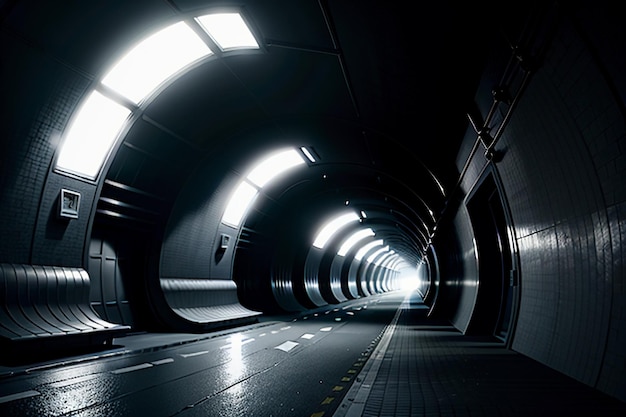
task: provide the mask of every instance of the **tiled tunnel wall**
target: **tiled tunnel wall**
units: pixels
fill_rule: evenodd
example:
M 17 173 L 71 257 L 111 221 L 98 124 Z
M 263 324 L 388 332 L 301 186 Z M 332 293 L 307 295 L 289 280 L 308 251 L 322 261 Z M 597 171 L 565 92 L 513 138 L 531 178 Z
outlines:
M 520 263 L 521 300 L 516 331 L 513 337 L 513 349 L 614 396 L 626 401 L 626 291 L 624 270 L 626 235 L 626 145 L 623 101 L 626 67 L 621 60 L 626 42 L 616 38 L 612 48 L 593 40 L 612 35 L 618 24 L 579 28 L 567 20 L 562 25 L 540 69 L 535 73 L 497 147 L 507 151 L 497 166 L 511 211 Z M 0 150 L 0 237 L 0 261 L 80 266 L 83 260 L 87 218 L 69 224 L 65 230 L 51 230 L 46 220 L 58 187 L 45 181 L 58 135 L 89 80 L 4 30 L 0 35 L 0 42 L 10 46 L 4 58 L 15 63 L 10 67 L 4 67 L 2 76 L 17 80 L 13 88 L 24 91 L 19 100 L 2 112 L 3 138 Z M 485 161 L 479 152 L 464 182 L 465 188 L 472 184 Z M 83 191 L 86 212 L 90 211 L 89 195 L 95 194 L 94 186 L 77 181 L 71 184 Z M 471 248 L 468 233 L 461 233 L 460 248 Z M 468 218 L 463 210 L 453 222 L 467 226 Z M 50 73 L 56 73 L 57 85 L 44 84 Z M 44 94 L 29 96 L 28 90 L 42 88 Z M 469 318 L 459 317 L 459 326 Z
M 2 66 L 2 76 L 13 80 L 11 86 L 16 92 L 6 92 L 9 96 L 19 98 L 2 110 L 3 137 L 0 143 L 0 205 L 2 212 L 0 219 L 0 255 L 3 261 L 52 265 L 83 266 L 85 236 L 96 186 L 66 177 L 61 178 L 48 177 L 54 151 L 60 140 L 61 133 L 76 105 L 90 82 L 81 75 L 72 71 L 24 40 L 15 37 L 7 30 L 0 33 L 0 41 L 4 45 L 11 45 L 3 59 L 13 64 Z M 69 188 L 82 194 L 79 220 L 59 221 L 50 211 L 55 210 L 60 188 Z M 47 76 L 56 80 L 52 84 Z
M 625 284 L 623 252 L 626 241 L 626 134 L 623 103 L 617 88 L 624 81 L 611 78 L 619 73 L 620 57 L 598 53 L 600 49 L 584 39 L 593 39 L 598 30 L 610 32 L 611 25 L 578 26 L 575 17 L 563 21 L 540 68 L 534 73 L 496 147 L 504 152 L 504 158 L 496 163 L 512 216 L 514 239 L 519 251 L 521 299 L 516 330 L 512 344 L 513 349 L 611 395 L 626 401 L 626 354 L 623 348 L 626 344 Z M 481 151 L 474 156 L 463 183 L 464 192 L 468 193 L 486 161 Z M 470 223 L 462 206 L 455 219 L 459 247 L 471 250 L 471 238 L 458 224 Z M 464 260 L 466 270 L 472 265 L 471 256 Z M 465 322 L 457 317 L 456 324 L 461 330 Z M 464 292 L 474 293 L 470 284 Z M 466 140 L 477 140 L 475 134 Z M 486 96 L 490 91 L 478 92 Z M 465 277 L 471 284 L 473 277 Z

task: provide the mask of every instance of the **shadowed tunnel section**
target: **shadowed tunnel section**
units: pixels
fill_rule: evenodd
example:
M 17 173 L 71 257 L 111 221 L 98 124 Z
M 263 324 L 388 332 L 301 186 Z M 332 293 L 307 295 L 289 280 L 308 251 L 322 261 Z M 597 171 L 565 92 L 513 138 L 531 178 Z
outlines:
M 58 344 L 54 349 L 110 342 L 112 333 L 98 334 L 102 327 L 123 331 L 205 333 L 257 322 L 265 315 L 294 314 L 366 300 L 409 286 L 423 296 L 426 319 L 447 323 L 464 336 L 493 338 L 501 345 L 613 397 L 626 401 L 626 300 L 624 270 L 626 232 L 625 141 L 626 42 L 621 9 L 591 2 L 515 2 L 510 4 L 435 2 L 411 11 L 399 2 L 303 0 L 220 2 L 196 0 L 85 2 L 10 0 L 0 5 L 0 76 L 3 136 L 0 146 L 0 237 L 2 345 L 9 346 Z M 314 244 L 324 226 L 345 212 L 353 216 L 322 245 Z M 77 274 L 57 281 L 20 272 L 66 268 Z M 243 36 L 231 41 L 211 23 L 220 18 L 229 19 L 224 27 L 245 29 Z M 93 323 L 67 323 L 51 313 L 65 310 L 68 316 L 99 318 Z M 366 236 L 339 254 L 351 234 L 370 230 Z M 272 159 L 265 172 L 258 169 L 279 151 L 288 167 Z M 234 204 L 236 196 L 248 196 L 248 203 Z

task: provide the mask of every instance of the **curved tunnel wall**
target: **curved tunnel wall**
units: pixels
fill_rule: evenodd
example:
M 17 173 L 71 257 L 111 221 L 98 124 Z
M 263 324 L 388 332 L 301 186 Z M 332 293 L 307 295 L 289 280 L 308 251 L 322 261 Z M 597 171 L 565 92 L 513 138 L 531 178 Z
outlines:
M 341 280 L 344 292 L 349 299 L 354 299 L 359 297 L 358 289 L 358 285 L 356 279 L 356 275 L 351 273 L 352 260 L 354 257 L 354 252 L 348 257 L 349 253 L 341 262 L 341 268 L 340 272 L 341 276 Z
M 626 401 L 626 384 L 624 339 L 617 335 L 626 331 L 624 277 L 624 245 L 626 241 L 626 189 L 622 180 L 626 174 L 624 106 L 624 63 L 615 59 L 617 50 L 623 51 L 625 44 L 617 42 L 622 49 L 612 49 L 600 41 L 621 23 L 611 19 L 603 20 L 601 26 L 585 26 L 579 17 L 591 11 L 584 10 L 562 22 L 553 38 L 540 38 L 546 52 L 538 66 L 532 68 L 532 77 L 517 102 L 494 148 L 498 153 L 494 163 L 502 183 L 513 225 L 509 232 L 519 257 L 518 283 L 521 294 L 512 348 L 576 379 Z M 477 281 L 473 236 L 467 211 L 462 203 L 450 218 L 449 229 L 441 230 L 435 242 L 439 255 L 454 247 L 454 252 L 441 260 L 440 296 L 436 303 L 454 301 L 457 308 L 443 312 L 463 331 L 470 322 Z M 458 159 L 459 171 L 470 158 L 459 190 L 460 198 L 470 193 L 488 163 L 482 147 L 473 155 L 470 150 L 477 139 L 477 133 L 470 129 Z M 486 78 L 476 96 L 483 118 L 487 117 L 498 81 Z M 511 101 L 500 103 L 503 115 L 510 106 Z M 491 121 L 496 126 L 503 119 Z
M 440 282 L 439 271 L 439 265 L 437 261 L 437 257 L 433 246 L 429 245 L 427 249 L 421 265 L 418 265 L 418 276 L 420 279 L 420 289 L 424 297 L 425 304 L 430 307 L 430 314 L 434 311 L 435 307 L 434 303 L 438 298 L 438 290 Z
M 224 324 L 230 321 L 244 320 L 259 314 L 244 307 L 239 300 L 237 286 L 232 277 L 232 270 L 235 246 L 239 231 L 220 222 L 225 203 L 237 177 L 233 175 L 221 178 L 214 173 L 228 169 L 214 164 L 208 164 L 197 172 L 181 191 L 168 222 L 161 249 L 159 275 L 160 287 L 167 305 L 157 309 L 159 313 L 171 309 L 181 320 L 165 320 L 173 327 L 179 326 L 192 327 L 195 322 L 201 330 L 214 323 Z M 227 247 L 222 248 L 221 235 L 226 235 L 230 237 Z M 214 178 L 219 178 L 223 182 L 216 184 Z M 164 317 L 172 317 L 171 313 Z
M 320 280 L 320 265 L 325 252 L 323 250 L 312 247 L 308 253 L 304 266 L 304 285 L 307 297 L 317 307 L 326 305 L 330 302 L 324 298 L 319 284 Z
M 512 348 L 609 394 L 626 400 L 625 346 L 626 320 L 626 295 L 624 281 L 624 257 L 626 238 L 626 191 L 622 181 L 626 173 L 623 93 L 626 89 L 626 67 L 619 60 L 626 45 L 618 39 L 609 45 L 600 41 L 623 24 L 604 15 L 600 26 L 589 27 L 566 20 L 560 27 L 548 53 L 531 80 L 497 144 L 504 157 L 496 164 L 514 222 L 511 232 L 519 249 L 521 298 Z M 2 68 L 4 78 L 14 80 L 12 91 L 39 91 L 39 95 L 12 94 L 20 99 L 3 109 L 2 122 L 5 130 L 0 167 L 0 235 L 0 254 L 4 262 L 75 266 L 83 266 L 98 186 L 55 174 L 49 168 L 61 133 L 82 94 L 87 90 L 90 80 L 50 55 L 29 46 L 28 42 L 2 31 L 2 44 L 11 45 L 4 58 L 14 65 Z M 464 286 L 464 275 L 453 276 L 452 267 L 472 258 L 460 250 L 473 251 L 466 229 L 470 219 L 461 209 L 447 225 L 442 225 L 434 242 L 440 262 L 440 296 L 435 303 L 459 300 L 444 293 L 463 292 L 472 285 Z M 78 190 L 83 196 L 78 220 L 62 223 L 53 215 L 60 187 Z M 487 162 L 480 152 L 473 156 L 462 184 L 462 192 L 467 194 Z M 492 100 L 493 79 L 480 88 L 477 98 L 484 116 Z M 461 326 L 469 320 L 461 303 L 448 313 Z M 468 134 L 469 145 L 458 159 L 461 168 L 476 135 Z M 460 246 L 448 245 L 450 240 L 461 239 Z M 590 12 L 582 9 L 573 18 Z
M 331 290 L 335 296 L 340 301 L 345 301 L 354 297 L 347 275 L 343 274 L 345 261 L 345 256 L 334 256 L 329 269 Z

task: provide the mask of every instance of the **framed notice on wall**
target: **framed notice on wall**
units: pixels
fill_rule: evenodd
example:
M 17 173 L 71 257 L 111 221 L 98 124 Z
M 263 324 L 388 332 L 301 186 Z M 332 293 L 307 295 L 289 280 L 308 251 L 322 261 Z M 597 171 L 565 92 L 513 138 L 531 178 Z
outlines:
M 81 196 L 79 192 L 73 191 L 66 189 L 61 189 L 59 201 L 60 210 L 58 215 L 62 218 L 67 218 L 74 219 L 78 218 L 80 202 L 80 198 Z

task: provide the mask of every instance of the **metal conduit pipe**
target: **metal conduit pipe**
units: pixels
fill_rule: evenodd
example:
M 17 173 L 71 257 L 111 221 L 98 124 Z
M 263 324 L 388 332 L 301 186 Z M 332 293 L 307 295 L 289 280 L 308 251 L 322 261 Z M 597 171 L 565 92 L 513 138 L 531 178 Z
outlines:
M 552 23 L 550 32 L 538 49 L 540 51 L 533 55 L 528 52 L 532 50 L 532 43 L 535 39 L 534 34 L 529 35 L 528 45 L 523 46 L 519 43 L 514 46 L 510 41 L 511 54 L 504 71 L 499 84 L 492 89 L 493 102 L 483 122 L 478 111 L 471 111 L 467 113 L 468 118 L 477 135 L 476 139 L 459 175 L 457 182 L 449 195 L 449 200 L 457 193 L 473 159 L 481 144 L 485 150 L 485 156 L 488 162 L 497 162 L 500 156 L 494 150 L 495 146 L 500 138 L 527 86 L 549 47 L 553 38 L 557 25 Z M 503 117 L 499 124 L 490 125 L 494 120 L 497 110 L 503 105 L 508 105 Z M 513 85 L 518 72 L 514 69 L 521 69 L 522 78 L 517 89 L 513 95 L 507 90 Z M 449 205 L 446 204 L 436 225 L 440 220 Z M 533 32 L 538 32 L 539 28 L 535 27 Z M 489 134 L 496 128 L 495 134 Z

